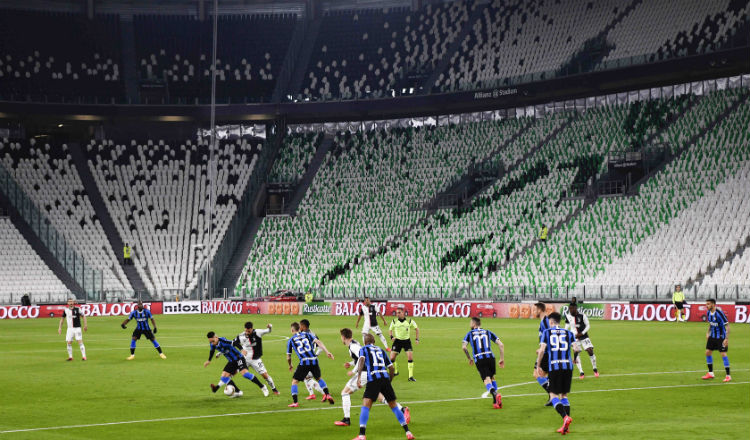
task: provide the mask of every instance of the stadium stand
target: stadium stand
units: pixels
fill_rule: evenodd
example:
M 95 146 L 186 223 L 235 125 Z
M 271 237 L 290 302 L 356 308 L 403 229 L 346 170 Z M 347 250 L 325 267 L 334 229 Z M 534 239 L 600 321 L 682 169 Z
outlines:
M 76 169 L 72 162 L 67 145 L 51 145 L 45 142 L 38 142 L 33 138 L 26 142 L 0 142 L 0 160 L 26 194 L 30 196 L 34 204 L 41 209 L 56 230 L 61 231 L 67 243 L 72 244 L 87 264 L 102 271 L 103 275 L 102 289 L 109 291 L 132 290 L 125 276 L 114 252 L 100 224 Z
M 236 209 L 255 164 L 257 153 L 262 147 L 261 142 L 255 138 L 225 142 L 214 155 L 218 174 L 213 180 L 208 174 L 209 162 L 208 142 L 201 139 L 172 142 L 156 141 L 122 143 L 109 140 L 100 142 L 92 141 L 86 147 L 89 157 L 89 166 L 122 239 L 134 249 L 134 264 L 149 290 L 159 296 L 170 290 L 178 291 L 194 287 L 196 274 L 207 257 L 213 255 Z M 212 179 L 215 183 L 215 208 L 213 217 L 209 220 L 207 210 Z M 209 221 L 211 220 L 213 248 L 209 249 Z
M 323 133 L 290 133 L 285 137 L 283 146 L 273 166 L 268 181 L 274 182 L 296 183 L 301 179 L 305 171 L 310 164 L 316 151 L 320 146 L 323 140 Z
M 294 14 L 220 16 L 218 21 L 217 88 L 217 99 L 221 102 L 269 102 L 297 20 Z M 200 21 L 192 17 L 181 16 L 137 15 L 134 19 L 139 74 L 142 80 L 157 80 L 166 83 L 171 101 L 179 101 L 190 104 L 207 101 L 211 94 L 211 79 L 212 17 Z
M 747 142 L 747 114 L 744 103 L 727 119 L 725 112 L 744 102 L 747 91 L 730 90 L 711 93 L 707 96 L 686 95 L 624 105 L 609 105 L 578 112 L 555 113 L 527 124 L 517 119 L 433 127 L 405 128 L 338 134 L 335 147 L 322 167 L 296 218 L 265 219 L 239 284 L 246 290 L 275 287 L 302 289 L 323 284 L 331 291 L 366 288 L 450 288 L 475 284 L 480 287 L 515 286 L 573 286 L 592 283 L 592 278 L 616 257 L 630 253 L 643 238 L 653 234 L 666 223 L 665 210 L 675 215 L 734 172 L 731 166 L 725 173 L 707 169 L 710 179 L 687 185 L 691 172 L 682 168 L 697 154 L 707 154 L 699 145 L 741 145 Z M 608 172 L 605 158 L 611 152 L 639 150 L 645 143 L 659 145 L 681 158 L 640 185 L 638 194 L 587 201 L 578 195 L 583 187 L 591 187 Z M 408 209 L 429 199 L 466 171 L 467 165 L 488 156 L 508 172 L 466 207 L 453 210 L 439 210 L 433 215 Z M 541 225 L 548 225 L 554 232 L 543 247 L 536 239 Z M 460 138 L 467 148 L 458 151 L 447 148 Z M 742 148 L 738 148 L 730 160 L 742 160 Z M 518 135 L 498 152 L 495 148 L 514 135 Z M 386 167 L 391 174 L 372 181 Z M 629 217 L 626 222 L 616 221 L 621 215 Z M 676 197 L 677 187 L 686 190 Z M 454 166 L 441 162 L 450 158 Z
M 122 101 L 124 94 L 119 47 L 119 18 L 113 15 L 97 15 L 95 20 L 88 20 L 83 15 L 68 13 L 47 13 L 10 10 L 0 10 L 0 98 L 7 100 L 98 102 Z
M 68 289 L 53 273 L 35 252 L 13 225 L 9 218 L 0 218 L 0 242 L 3 250 L 0 254 L 0 277 L 3 281 L 0 285 L 0 304 L 19 302 L 22 294 L 29 294 L 32 302 L 46 301 L 64 302 L 67 298 Z
M 408 8 L 347 10 L 330 12 L 324 17 L 299 98 L 314 100 L 373 98 L 391 96 L 391 91 L 407 84 L 409 75 L 425 75 L 432 71 L 439 60 L 447 55 L 448 47 L 467 24 L 470 12 L 475 7 L 473 2 L 456 1 L 449 3 L 430 5 L 411 13 Z

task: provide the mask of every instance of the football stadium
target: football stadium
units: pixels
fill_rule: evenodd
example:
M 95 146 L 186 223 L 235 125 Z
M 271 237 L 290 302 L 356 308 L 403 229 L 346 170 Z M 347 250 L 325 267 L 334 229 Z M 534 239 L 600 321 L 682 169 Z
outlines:
M 543 439 L 569 435 L 581 439 L 746 439 L 750 428 L 750 0 L 0 0 L 0 336 L 0 439 L 142 438 L 173 439 Z

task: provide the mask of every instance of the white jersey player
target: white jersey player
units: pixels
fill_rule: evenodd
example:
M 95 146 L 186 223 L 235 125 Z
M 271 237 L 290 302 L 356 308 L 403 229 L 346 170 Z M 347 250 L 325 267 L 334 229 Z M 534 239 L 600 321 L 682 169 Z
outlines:
M 372 331 L 378 336 L 386 350 L 386 351 L 390 352 L 390 348 L 378 324 L 377 316 L 380 316 L 384 325 L 388 325 L 387 324 L 383 316 L 378 310 L 376 306 L 370 301 L 369 297 L 365 297 L 363 302 L 359 306 L 359 310 L 357 322 L 354 328 L 358 327 L 360 320 L 363 316 L 365 317 L 362 329 L 363 343 L 364 341 L 364 336 Z
M 83 318 L 83 331 L 87 331 L 87 320 L 80 308 L 76 307 L 75 302 L 72 298 L 67 301 L 67 306 L 64 310 L 58 328 L 58 334 L 61 334 L 62 324 L 65 320 L 67 324 L 66 340 L 68 357 L 67 361 L 73 361 L 72 341 L 75 338 L 79 345 L 83 362 L 87 359 L 84 345 L 82 339 L 81 318 Z
M 594 351 L 594 347 L 589 337 L 588 333 L 590 329 L 590 323 L 588 317 L 577 310 L 577 303 L 570 303 L 568 313 L 565 314 L 566 328 L 574 333 L 582 348 L 589 354 L 595 377 L 599 377 L 599 373 L 597 367 L 597 360 Z M 585 375 L 582 368 L 579 353 L 575 351 L 574 356 L 574 362 L 579 370 L 579 378 L 583 379 Z
M 276 388 L 273 380 L 268 373 L 261 358 L 263 353 L 262 344 L 262 337 L 272 331 L 272 324 L 267 324 L 267 329 L 254 329 L 251 321 L 244 324 L 245 330 L 236 337 L 235 341 L 242 347 L 241 351 L 246 360 L 248 365 L 252 367 L 256 372 L 264 378 L 275 395 L 281 394 Z
M 333 423 L 337 426 L 350 426 L 351 400 L 350 396 L 361 388 L 364 388 L 367 384 L 367 371 L 358 371 L 357 361 L 359 360 L 359 354 L 362 347 L 353 337 L 352 329 L 347 328 L 340 330 L 342 343 L 347 347 L 352 361 L 344 363 L 344 368 L 353 368 L 347 373 L 350 378 L 341 393 L 342 399 L 342 405 L 344 416 L 342 420 Z M 397 403 L 397 405 L 402 411 L 406 419 L 407 425 L 410 421 L 410 413 L 408 407 L 403 407 Z M 382 393 L 378 398 L 385 403 Z

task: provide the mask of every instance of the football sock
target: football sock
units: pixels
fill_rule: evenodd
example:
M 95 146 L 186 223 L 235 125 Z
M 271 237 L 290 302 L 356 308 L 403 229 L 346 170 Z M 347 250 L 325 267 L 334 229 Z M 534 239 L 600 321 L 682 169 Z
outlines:
M 708 355 L 710 356 L 706 356 L 706 360 L 708 369 L 709 372 L 713 372 L 713 359 L 712 355 Z
M 305 378 L 304 383 L 308 391 L 309 395 L 313 395 L 314 393 L 314 381 L 313 381 L 310 379 L 306 379 Z
M 398 374 L 399 373 L 398 362 L 393 361 L 395 362 L 393 362 L 394 368 L 394 374 Z
M 388 347 L 388 344 L 384 335 L 382 334 L 384 333 L 381 333 L 378 335 L 384 347 Z
M 84 344 L 80 344 L 79 346 L 82 356 L 83 357 L 85 358 L 86 357 L 86 353 Z
M 576 365 L 580 373 L 583 373 L 583 371 L 581 363 L 581 357 L 579 356 L 577 356 L 575 360 Z
M 489 391 L 491 393 L 491 397 L 493 402 L 495 402 L 496 398 L 496 392 L 497 394 L 496 387 L 495 389 L 492 385 L 492 383 L 489 383 L 485 385 L 488 392 Z
M 369 414 L 370 408 L 364 406 L 361 408 L 360 419 L 360 435 L 365 435 L 366 426 L 369 418 Z
M 497 390 L 499 390 L 497 383 L 494 379 L 492 382 L 493 389 L 494 387 Z
M 72 358 L 73 350 L 71 345 L 67 345 L 67 350 L 69 359 L 70 358 Z
M 349 394 L 342 391 L 341 395 L 342 401 L 342 405 L 344 416 L 344 418 L 350 419 L 351 402 L 351 399 Z
M 325 395 L 328 395 L 329 393 L 329 389 L 328 391 L 327 385 L 323 379 L 319 379 L 318 384 L 322 390 Z
M 724 356 L 723 359 L 723 364 L 725 368 L 726 372 L 726 375 L 730 375 L 730 364 L 728 356 Z
M 413 360 L 409 360 L 411 361 L 408 361 L 408 365 L 409 377 L 413 377 L 413 371 L 414 367 Z
M 247 372 L 243 374 L 243 377 L 249 380 L 255 384 L 260 388 L 263 388 L 264 385 L 258 380 L 258 378 L 251 373 Z
M 266 381 L 271 388 L 272 390 L 276 390 L 276 388 L 273 380 L 271 376 L 267 376 L 269 377 L 266 380 Z
M 131 339 L 130 350 L 131 355 L 133 355 L 136 347 L 136 340 Z
M 591 354 L 590 359 L 592 366 L 593 370 L 596 371 L 597 369 L 597 365 L 596 356 Z
M 232 379 L 229 377 L 222 376 L 218 384 L 219 387 L 224 386 Z
M 559 398 L 555 397 L 553 397 L 552 402 L 552 404 L 555 409 L 563 418 L 567 415 L 564 406 L 561 402 Z
M 538 376 L 537 381 L 542 388 L 546 391 L 549 392 L 548 390 L 549 386 L 549 382 L 547 378 L 545 377 L 539 377 Z
M 396 407 L 391 408 L 391 409 L 398 421 L 401 426 L 405 426 L 406 424 L 405 418 L 403 412 L 397 407 Z
M 570 403 L 567 398 L 567 397 L 564 398 L 560 400 L 565 410 L 566 414 L 566 415 L 570 416 Z
M 294 385 L 291 385 L 291 392 L 294 404 L 298 402 L 298 387 L 296 384 L 292 384 Z
M 232 385 L 235 389 L 236 392 L 239 392 L 240 390 L 240 388 L 232 381 L 234 380 L 230 380 L 228 383 L 228 385 Z

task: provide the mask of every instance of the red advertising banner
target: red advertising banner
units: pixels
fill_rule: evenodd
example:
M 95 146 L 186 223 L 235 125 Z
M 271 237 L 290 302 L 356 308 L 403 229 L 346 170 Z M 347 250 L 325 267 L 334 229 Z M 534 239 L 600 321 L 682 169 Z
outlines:
M 673 322 L 676 320 L 675 313 L 675 306 L 672 304 L 643 304 L 611 303 L 607 305 L 604 320 L 631 321 L 666 321 Z M 747 305 L 719 304 L 716 306 L 721 309 L 727 316 L 730 323 L 750 323 L 750 318 Z M 698 322 L 705 321 L 707 310 L 705 304 L 689 304 L 685 306 L 686 315 L 687 321 Z
M 30 319 L 44 317 L 61 317 L 66 304 L 60 304 L 58 305 L 14 306 L 0 306 L 0 319 Z M 94 303 L 90 304 L 79 304 L 78 306 L 86 316 L 117 316 L 128 315 L 135 307 L 136 303 Z M 162 314 L 162 302 L 145 302 L 144 307 L 149 309 L 154 314 Z

